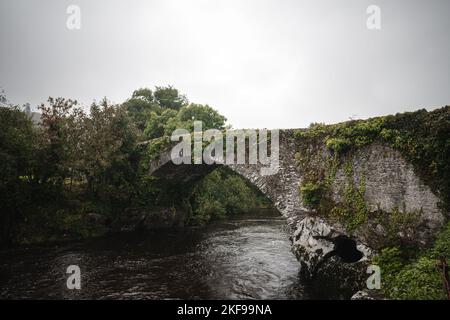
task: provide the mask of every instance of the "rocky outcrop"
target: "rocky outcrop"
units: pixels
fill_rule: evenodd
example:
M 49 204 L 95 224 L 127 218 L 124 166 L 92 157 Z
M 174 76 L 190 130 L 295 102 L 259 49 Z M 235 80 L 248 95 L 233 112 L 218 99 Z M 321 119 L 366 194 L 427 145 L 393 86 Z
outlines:
M 350 263 L 367 261 L 371 257 L 373 253 L 372 249 L 365 245 L 347 236 L 345 231 L 338 227 L 327 224 L 323 218 L 308 216 L 301 220 L 296 226 L 292 239 L 292 250 L 302 264 L 305 270 L 312 277 L 317 270 L 321 263 L 324 263 L 324 258 L 332 254 L 340 259 L 345 263 Z
M 362 199 L 367 210 L 367 221 L 356 229 L 351 231 L 338 219 L 325 218 L 318 216 L 317 211 L 312 209 L 305 215 L 303 210 L 298 210 L 298 215 L 302 217 L 295 225 L 292 239 L 293 245 L 292 249 L 303 267 L 303 272 L 308 277 L 313 277 L 319 272 L 320 283 L 329 282 L 328 275 L 333 274 L 338 276 L 341 287 L 349 285 L 347 298 L 351 297 L 351 293 L 364 288 L 367 276 L 366 269 L 371 258 L 377 249 L 387 246 L 392 238 L 418 246 L 424 246 L 430 243 L 437 232 L 443 225 L 445 220 L 445 215 L 439 208 L 440 200 L 419 178 L 415 173 L 413 166 L 407 163 L 398 152 L 387 146 L 379 144 L 372 144 L 353 154 L 337 168 L 333 181 L 330 187 L 331 201 L 338 205 L 344 202 L 344 197 L 348 196 L 349 184 L 356 186 L 364 185 Z M 346 261 L 337 255 L 330 259 L 329 254 L 337 249 L 334 239 L 344 236 L 356 242 L 356 249 L 362 253 L 361 259 L 357 261 Z
M 387 146 L 379 144 L 373 144 L 355 153 L 349 160 L 353 173 L 350 181 L 358 186 L 364 179 L 364 201 L 370 213 L 383 212 L 388 214 L 396 211 L 402 215 L 414 215 L 415 221 L 414 230 L 407 230 L 399 237 L 414 239 L 420 245 L 426 245 L 435 234 L 444 224 L 444 215 L 439 208 L 439 198 L 431 192 L 430 188 L 425 185 L 414 172 L 414 167 L 403 159 L 399 152 Z M 387 231 L 384 225 L 380 223 L 372 223 L 369 219 L 369 226 L 372 232 L 364 228 L 355 236 L 377 248 L 376 241 L 386 236 Z M 338 203 L 342 202 L 342 198 L 349 181 L 342 165 L 337 171 L 332 187 L 333 193 L 333 200 Z

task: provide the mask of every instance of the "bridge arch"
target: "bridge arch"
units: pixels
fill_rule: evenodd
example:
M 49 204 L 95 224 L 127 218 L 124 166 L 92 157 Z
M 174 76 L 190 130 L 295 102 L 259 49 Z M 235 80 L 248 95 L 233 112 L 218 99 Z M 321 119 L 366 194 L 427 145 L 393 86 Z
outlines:
M 287 217 L 291 226 L 298 218 L 300 213 L 308 210 L 301 206 L 298 195 L 298 188 L 301 177 L 295 165 L 295 138 L 292 130 L 280 131 L 279 140 L 279 167 L 277 172 L 272 175 L 263 175 L 261 169 L 266 167 L 260 163 L 254 164 L 233 164 L 217 163 L 210 165 L 204 163 L 200 164 L 182 164 L 176 165 L 172 162 L 171 155 L 171 147 L 164 150 L 157 159 L 151 161 L 148 173 L 166 181 L 173 181 L 179 187 L 191 188 L 200 180 L 219 166 L 225 166 L 245 179 L 256 188 L 272 202 L 277 210 L 285 217 Z

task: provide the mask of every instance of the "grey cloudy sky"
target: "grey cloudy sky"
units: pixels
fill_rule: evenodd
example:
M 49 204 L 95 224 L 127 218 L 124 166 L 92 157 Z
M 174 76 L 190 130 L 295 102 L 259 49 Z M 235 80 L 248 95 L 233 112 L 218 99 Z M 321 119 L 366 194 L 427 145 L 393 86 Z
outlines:
M 430 109 L 450 104 L 450 0 L 413 1 L 409 0 L 307 0 L 154 0 L 149 1 L 127 0 L 120 1 L 104 0 L 0 0 L 0 83 L 11 102 L 36 105 L 51 96 L 74 97 L 86 105 L 105 96 L 114 102 L 122 102 L 137 88 L 171 84 L 187 95 L 190 101 L 210 105 L 226 116 L 234 127 L 263 127 L 274 128 L 305 127 L 311 122 L 339 122 L 354 117 L 361 118 L 423 108 Z M 67 8 L 71 4 L 79 5 L 81 12 L 81 30 L 66 29 Z M 371 3 L 381 8 L 381 30 L 368 30 L 366 9 Z

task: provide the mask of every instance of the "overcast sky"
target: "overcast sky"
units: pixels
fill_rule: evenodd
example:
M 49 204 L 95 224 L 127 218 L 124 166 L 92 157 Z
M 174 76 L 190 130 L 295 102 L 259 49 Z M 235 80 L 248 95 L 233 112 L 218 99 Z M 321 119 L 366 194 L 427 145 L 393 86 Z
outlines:
M 234 127 L 280 128 L 305 127 L 311 122 L 334 122 L 424 108 L 433 109 L 450 103 L 450 0 L 413 0 L 344 0 L 157 0 L 153 1 L 71 0 L 0 0 L 0 84 L 11 102 L 21 104 L 29 101 L 33 107 L 53 95 L 76 99 L 87 105 L 105 96 L 117 103 L 125 101 L 136 88 L 171 84 L 185 94 L 191 102 L 207 104 L 219 110 Z M 366 8 L 373 3 L 381 8 L 381 30 L 368 30 Z M 70 30 L 65 26 L 69 15 L 66 10 L 73 3 L 81 8 L 81 30 Z

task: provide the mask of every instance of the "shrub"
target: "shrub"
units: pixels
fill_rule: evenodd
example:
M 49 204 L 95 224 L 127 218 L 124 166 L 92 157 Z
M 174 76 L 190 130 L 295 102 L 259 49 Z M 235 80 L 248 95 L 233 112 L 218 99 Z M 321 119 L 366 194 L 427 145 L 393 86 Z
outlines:
M 446 298 L 442 287 L 443 283 L 439 273 L 436 267 L 436 260 L 425 257 L 422 257 L 416 262 L 406 267 L 396 275 L 392 284 L 391 285 L 391 297 L 395 299 L 410 300 L 412 299 L 417 300 L 431 300 L 444 299 Z
M 305 205 L 313 207 L 317 207 L 320 203 L 323 191 L 323 185 L 310 182 L 306 183 L 300 187 L 300 191 L 303 201 Z
M 331 150 L 336 154 L 342 154 L 351 148 L 351 141 L 345 138 L 330 138 L 326 140 L 326 144 L 327 148 Z
M 450 223 L 448 223 L 441 233 L 439 235 L 435 243 L 433 248 L 430 253 L 430 257 L 436 259 L 442 256 L 448 258 L 446 259 L 450 260 Z
M 439 234 L 433 247 L 427 251 L 420 254 L 418 259 L 412 259 L 407 257 L 407 251 L 399 248 L 386 248 L 382 250 L 378 256 L 374 257 L 373 262 L 380 266 L 382 279 L 382 291 L 389 297 L 395 299 L 413 299 L 417 300 L 428 299 L 445 299 L 446 297 L 443 288 L 443 282 L 440 273 L 437 268 L 438 257 L 442 256 L 449 260 L 450 258 L 450 223 Z

